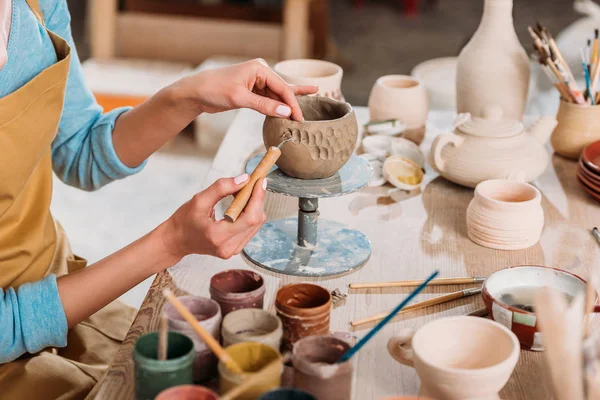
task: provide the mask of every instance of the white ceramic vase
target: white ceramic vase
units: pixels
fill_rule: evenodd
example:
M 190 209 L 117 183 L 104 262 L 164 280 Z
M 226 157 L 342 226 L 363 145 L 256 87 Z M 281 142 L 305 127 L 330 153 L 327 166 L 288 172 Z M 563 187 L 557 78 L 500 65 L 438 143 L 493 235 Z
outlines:
M 458 59 L 457 72 L 457 113 L 469 112 L 473 116 L 481 116 L 482 108 L 490 104 L 496 104 L 501 106 L 506 116 L 513 119 L 522 120 L 526 105 L 530 74 L 530 66 L 527 55 L 519 41 L 513 25 L 512 12 L 513 0 L 485 0 L 482 20 L 475 34 L 461 52 Z
M 397 119 L 406 124 L 407 128 L 402 134 L 403 137 L 412 141 L 419 145 L 422 141 L 425 133 L 425 127 L 429 106 L 429 101 L 425 87 L 417 80 L 411 76 L 401 75 L 389 75 L 378 78 L 371 91 L 368 103 L 371 121 L 380 121 L 392 119 Z
M 467 210 L 467 220 L 468 236 L 473 242 L 486 247 L 503 250 L 515 250 L 528 248 L 536 244 L 539 240 L 544 224 L 544 215 L 541 203 L 542 196 L 538 189 L 529 184 L 522 182 L 502 179 L 483 181 L 475 189 L 475 195 Z

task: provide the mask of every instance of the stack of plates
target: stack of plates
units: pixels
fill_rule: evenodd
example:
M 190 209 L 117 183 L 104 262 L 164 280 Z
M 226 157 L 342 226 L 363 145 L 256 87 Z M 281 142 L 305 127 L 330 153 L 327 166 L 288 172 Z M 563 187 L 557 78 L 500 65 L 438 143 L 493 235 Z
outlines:
M 585 147 L 579 162 L 579 167 L 577 177 L 579 181 L 587 192 L 597 200 L 600 201 L 600 140 Z

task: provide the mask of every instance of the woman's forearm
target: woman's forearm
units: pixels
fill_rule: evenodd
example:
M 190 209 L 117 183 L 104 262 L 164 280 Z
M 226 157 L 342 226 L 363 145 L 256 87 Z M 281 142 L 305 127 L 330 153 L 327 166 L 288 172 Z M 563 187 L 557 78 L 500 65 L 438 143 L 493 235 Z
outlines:
M 163 89 L 142 104 L 123 114 L 117 119 L 112 136 L 114 148 L 121 161 L 130 168 L 136 167 L 180 132 L 200 114 L 201 110 L 191 101 L 187 98 L 185 92 L 176 85 L 172 85 Z
M 65 313 L 69 328 L 74 326 L 105 306 L 142 281 L 152 275 L 175 264 L 180 258 L 172 256 L 166 251 L 162 237 L 163 224 L 153 231 L 117 252 L 98 262 L 78 272 L 60 277 L 57 281 L 59 294 Z

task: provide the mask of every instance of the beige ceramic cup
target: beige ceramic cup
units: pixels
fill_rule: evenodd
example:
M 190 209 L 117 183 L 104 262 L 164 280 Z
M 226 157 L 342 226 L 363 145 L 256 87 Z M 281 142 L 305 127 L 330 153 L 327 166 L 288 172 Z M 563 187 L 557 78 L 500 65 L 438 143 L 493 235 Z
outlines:
M 224 347 L 237 343 L 246 342 L 257 342 L 266 344 L 276 349 L 280 348 L 283 333 L 282 324 L 280 318 L 264 310 L 250 308 L 233 311 L 226 316 L 223 320 L 221 328 L 221 333 Z
M 551 136 L 551 143 L 556 153 L 568 159 L 577 160 L 580 156 L 585 146 L 600 139 L 600 105 L 593 106 L 575 104 L 561 100 L 557 116 L 558 123 Z
M 422 143 L 425 133 L 426 123 L 429 106 L 429 101 L 425 87 L 417 80 L 413 77 L 405 75 L 386 75 L 377 79 L 371 91 L 368 102 L 371 121 L 380 121 L 392 119 L 397 119 L 406 124 L 407 128 L 401 136 L 418 144 Z
M 520 351 L 519 342 L 515 334 L 499 323 L 479 317 L 459 316 L 438 319 L 426 324 L 416 331 L 407 329 L 388 341 L 388 351 L 398 362 L 415 368 L 422 382 L 420 395 L 440 400 L 500 400 L 498 394 L 508 380 L 518 360 Z
M 295 59 L 278 62 L 274 67 L 274 71 L 288 83 L 296 85 L 314 85 L 319 87 L 317 95 L 327 97 L 340 101 L 345 101 L 341 91 L 341 83 L 343 75 L 343 69 L 339 66 L 333 63 L 321 60 L 307 59 Z

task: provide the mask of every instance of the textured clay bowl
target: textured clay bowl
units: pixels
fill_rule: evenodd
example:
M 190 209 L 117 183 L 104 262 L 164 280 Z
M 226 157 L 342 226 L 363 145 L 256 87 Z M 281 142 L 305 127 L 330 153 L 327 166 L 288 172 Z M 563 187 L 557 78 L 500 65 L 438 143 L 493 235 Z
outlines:
M 539 328 L 536 314 L 507 304 L 500 300 L 502 295 L 518 287 L 534 288 L 533 290 L 540 288 L 549 287 L 563 292 L 572 297 L 585 292 L 586 282 L 578 276 L 563 270 L 540 266 L 516 266 L 497 271 L 485 280 L 483 287 L 482 296 L 489 315 L 492 319 L 512 330 L 518 338 L 522 349 L 537 351 L 543 351 L 543 340 Z
M 300 122 L 289 119 L 266 117 L 263 127 L 263 139 L 266 147 L 277 146 L 286 138 L 292 139 L 281 147 L 282 154 L 277 162 L 277 166 L 287 175 L 301 179 L 320 179 L 327 178 L 335 174 L 348 160 L 354 151 L 356 146 L 358 131 L 358 126 L 355 114 L 350 104 L 333 100 L 325 97 L 301 96 L 297 98 L 305 120 Z
M 586 167 L 598 174 L 600 174 L 600 140 L 592 143 L 585 147 L 582 153 L 582 160 Z

